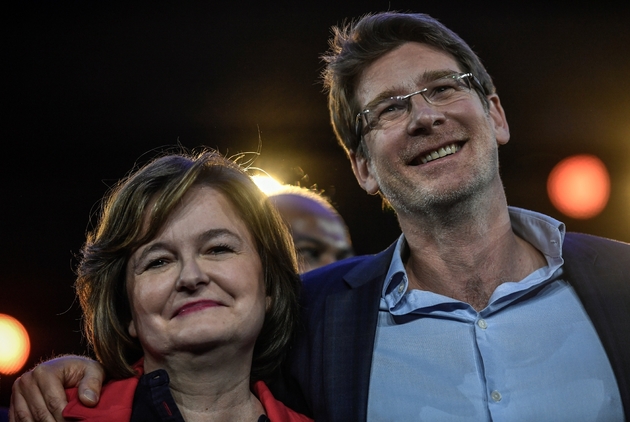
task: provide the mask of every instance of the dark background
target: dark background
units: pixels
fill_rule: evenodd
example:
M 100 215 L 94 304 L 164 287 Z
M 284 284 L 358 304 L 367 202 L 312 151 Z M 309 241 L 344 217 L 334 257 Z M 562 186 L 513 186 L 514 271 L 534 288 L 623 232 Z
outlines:
M 370 11 L 407 10 L 429 13 L 460 34 L 481 57 L 497 85 L 511 127 L 512 141 L 501 149 L 502 172 L 510 204 L 541 211 L 564 221 L 570 230 L 630 241 L 630 165 L 630 7 L 592 1 L 573 5 L 567 3 L 442 1 L 281 2 L 251 5 L 246 2 L 163 2 L 120 4 L 108 2 L 24 1 L 3 13 L 2 116 L 0 311 L 20 319 L 30 333 L 32 350 L 26 369 L 42 359 L 63 353 L 86 353 L 72 288 L 74 260 L 102 194 L 135 164 L 145 162 L 155 149 L 179 144 L 190 148 L 206 144 L 228 155 L 263 148 L 255 164 L 289 183 L 298 181 L 297 166 L 307 175 L 300 184 L 325 189 L 347 221 L 358 253 L 375 253 L 393 241 L 399 232 L 394 215 L 382 211 L 379 199 L 365 194 L 356 184 L 343 151 L 337 145 L 328 121 L 325 97 L 317 77 L 323 66 L 318 56 L 326 50 L 331 26 Z M 548 172 L 560 159 L 575 153 L 595 153 L 607 164 L 612 180 L 611 200 L 603 213 L 590 221 L 566 218 L 554 210 L 546 196 L 545 183 Z M 8 406 L 12 376 L 0 378 L 0 406 Z

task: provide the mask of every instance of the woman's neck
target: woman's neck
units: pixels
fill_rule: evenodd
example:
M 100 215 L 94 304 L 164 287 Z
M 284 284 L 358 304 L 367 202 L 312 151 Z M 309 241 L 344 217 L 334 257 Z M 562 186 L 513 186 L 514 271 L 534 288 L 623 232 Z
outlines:
M 168 373 L 170 381 L 169 386 L 175 402 L 186 421 L 257 421 L 259 416 L 264 413 L 264 409 L 259 401 L 250 389 L 251 356 L 247 359 L 229 359 L 224 356 L 219 358 L 207 355 L 197 356 L 190 354 L 175 357 L 171 356 L 159 362 L 145 355 L 145 373 L 160 369 L 164 369 Z
M 200 421 L 257 421 L 259 416 L 265 413 L 263 406 L 250 389 L 249 374 L 245 379 L 237 380 L 212 380 L 208 382 L 201 380 L 193 380 L 183 383 L 171 383 L 170 388 L 174 399 L 184 419 L 189 422 Z

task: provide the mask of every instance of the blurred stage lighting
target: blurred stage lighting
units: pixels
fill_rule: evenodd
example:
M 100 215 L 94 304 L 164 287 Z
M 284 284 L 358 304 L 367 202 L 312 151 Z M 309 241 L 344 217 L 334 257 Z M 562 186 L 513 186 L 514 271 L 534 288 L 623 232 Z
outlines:
M 593 155 L 582 154 L 568 157 L 559 162 L 552 170 L 548 178 L 547 185 L 548 195 L 554 207 L 567 216 L 578 219 L 588 219 L 596 216 L 604 209 L 608 201 L 610 193 L 610 178 L 605 165 L 599 158 Z
M 253 180 L 258 187 L 262 191 L 267 195 L 270 195 L 282 189 L 283 185 L 272 177 L 268 175 L 255 175 L 251 176 Z
M 21 370 L 29 356 L 30 350 L 30 343 L 28 334 L 25 328 L 17 319 L 5 314 L 0 314 L 0 373 L 8 375 L 14 374 Z

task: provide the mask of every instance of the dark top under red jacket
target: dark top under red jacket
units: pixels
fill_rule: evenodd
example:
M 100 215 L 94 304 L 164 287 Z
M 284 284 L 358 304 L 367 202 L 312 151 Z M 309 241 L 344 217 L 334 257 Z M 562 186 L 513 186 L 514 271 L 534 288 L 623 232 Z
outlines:
M 137 375 L 126 379 L 110 381 L 103 386 L 99 402 L 96 407 L 90 408 L 82 405 L 78 398 L 78 388 L 66 389 L 68 404 L 63 411 L 63 415 L 66 420 L 80 421 L 84 420 L 97 422 L 157 420 L 173 422 L 184 421 L 173 400 L 168 385 L 168 376 L 164 370 L 158 370 L 146 375 L 143 374 L 142 360 L 134 365 Z M 275 399 L 264 382 L 258 381 L 251 386 L 253 392 L 262 404 L 268 417 L 271 422 L 309 422 L 311 419 L 288 408 L 281 402 Z M 261 420 L 267 420 L 262 415 Z

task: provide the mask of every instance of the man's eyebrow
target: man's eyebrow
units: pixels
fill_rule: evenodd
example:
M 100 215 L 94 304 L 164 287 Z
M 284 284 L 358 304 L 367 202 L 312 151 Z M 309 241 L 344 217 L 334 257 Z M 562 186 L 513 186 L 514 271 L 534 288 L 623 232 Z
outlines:
M 394 97 L 408 94 L 412 92 L 406 92 L 408 88 L 400 86 L 396 86 L 380 93 L 365 106 L 360 110 L 362 111 L 370 109 L 384 100 Z M 447 69 L 441 69 L 437 70 L 427 70 L 418 77 L 415 82 L 418 89 L 425 84 L 446 76 L 460 72 L 459 70 Z
M 460 73 L 461 71 L 457 70 L 447 69 L 440 69 L 438 70 L 428 70 L 424 72 L 416 82 L 418 86 L 428 83 L 447 76 Z
M 315 244 L 315 245 L 320 247 L 325 246 L 325 243 L 318 239 L 310 236 L 308 235 L 302 235 L 298 234 L 294 236 L 294 243 L 301 242 L 309 242 Z
M 394 89 L 389 89 L 380 93 L 365 106 L 366 107 L 361 108 L 361 111 L 369 110 L 383 101 L 390 98 L 400 95 L 401 89 L 397 88 L 392 88 Z

